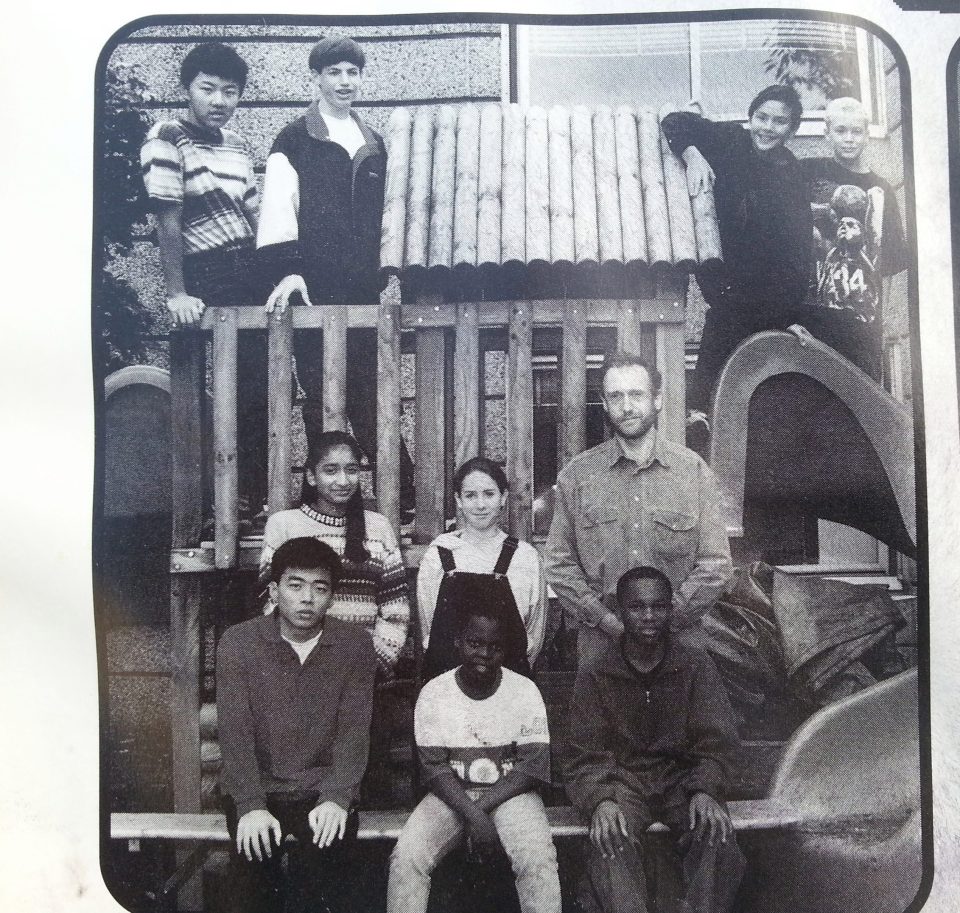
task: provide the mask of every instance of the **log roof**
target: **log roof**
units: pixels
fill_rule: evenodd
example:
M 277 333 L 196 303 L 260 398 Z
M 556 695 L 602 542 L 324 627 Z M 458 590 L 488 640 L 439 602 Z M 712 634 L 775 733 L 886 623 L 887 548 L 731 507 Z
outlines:
M 632 268 L 671 267 L 685 271 L 722 257 L 713 197 L 710 193 L 689 197 L 682 163 L 670 151 L 660 131 L 655 111 L 628 107 L 522 108 L 514 103 L 395 109 L 387 127 L 388 168 L 381 245 L 381 268 L 392 272 L 444 274 L 450 272 L 540 265 L 549 269 L 613 266 Z

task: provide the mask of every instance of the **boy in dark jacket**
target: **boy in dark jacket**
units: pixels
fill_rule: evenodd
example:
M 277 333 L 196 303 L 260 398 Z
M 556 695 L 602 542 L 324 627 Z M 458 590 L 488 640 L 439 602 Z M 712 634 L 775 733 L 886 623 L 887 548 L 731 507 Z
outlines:
M 356 794 L 367 763 L 376 659 L 370 634 L 349 623 L 325 617 L 341 574 L 341 562 L 331 547 L 313 538 L 294 538 L 279 547 L 272 558 L 270 592 L 276 610 L 229 628 L 217 645 L 216 666 L 218 721 L 223 764 L 221 781 L 235 871 L 232 884 L 238 904 L 251 913 L 314 913 L 321 910 L 346 913 L 352 908 L 348 894 L 350 856 L 357 832 Z M 295 837 L 285 878 L 280 864 L 286 836 Z
M 310 51 L 309 62 L 314 99 L 306 112 L 280 131 L 268 156 L 257 244 L 260 269 L 273 290 L 266 303 L 266 311 L 280 313 L 297 297 L 305 304 L 377 304 L 384 284 L 378 267 L 387 160 L 383 138 L 363 122 L 351 108 L 360 94 L 366 60 L 362 47 L 351 38 L 324 38 Z M 376 454 L 376 340 L 372 334 L 351 334 L 348 341 L 346 398 L 353 433 L 368 457 Z M 294 340 L 298 380 L 304 392 L 303 417 L 308 443 L 323 431 L 323 362 L 318 331 L 300 331 Z M 412 463 L 405 447 L 401 451 L 401 496 L 404 507 L 412 507 Z
M 708 412 L 716 378 L 733 349 L 747 336 L 766 329 L 783 329 L 802 318 L 812 270 L 812 224 L 808 198 L 799 163 L 785 145 L 799 127 L 803 106 L 794 88 L 774 84 L 762 90 L 749 105 L 747 130 L 737 123 L 714 122 L 688 110 L 665 115 L 660 126 L 671 150 L 686 163 L 688 187 L 692 195 L 713 187 L 724 260 L 717 271 L 701 271 L 696 275 L 705 300 L 710 307 L 706 317 L 696 369 L 686 400 L 693 419 L 702 420 Z
M 732 906 L 745 866 L 725 804 L 730 762 L 738 743 L 733 714 L 718 673 L 709 656 L 671 636 L 672 588 L 668 578 L 653 567 L 637 567 L 626 572 L 618 581 L 617 594 L 624 634 L 579 670 L 570 705 L 570 728 L 564 770 L 567 794 L 590 824 L 590 855 L 581 899 L 584 910 L 612 913 L 646 913 L 648 908 L 644 864 L 644 833 L 657 820 L 667 825 L 683 860 L 684 908 L 692 913 L 727 913 Z

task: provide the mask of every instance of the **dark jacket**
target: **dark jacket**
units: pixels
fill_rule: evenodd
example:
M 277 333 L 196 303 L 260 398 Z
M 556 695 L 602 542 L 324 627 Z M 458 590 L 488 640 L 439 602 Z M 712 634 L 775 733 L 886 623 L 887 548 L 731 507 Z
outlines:
M 335 299 L 343 303 L 374 303 L 384 284 L 379 273 L 381 228 L 385 188 L 387 153 L 382 137 L 353 115 L 367 142 L 351 159 L 344 148 L 329 139 L 326 125 L 314 102 L 305 113 L 280 131 L 269 156 L 283 156 L 295 172 L 299 203 L 294 213 L 296 225 L 287 226 L 285 235 L 294 239 L 261 247 L 258 253 L 259 270 L 274 285 L 287 274 L 302 274 L 314 304 Z M 274 212 L 267 197 L 272 191 L 269 178 L 264 190 L 263 215 Z
M 253 809 L 266 809 L 266 793 L 317 794 L 317 803 L 331 799 L 347 811 L 357 798 L 357 790 L 367 763 L 376 658 L 369 632 L 333 618 L 327 618 L 319 641 L 302 665 L 292 646 L 281 637 L 276 612 L 235 625 L 224 633 L 217 646 L 216 675 L 219 736 L 223 760 L 221 788 L 235 802 L 238 819 Z
M 799 304 L 806 295 L 812 273 L 812 219 L 806 188 L 798 161 L 789 150 L 781 148 L 764 157 L 756 153 L 749 132 L 737 123 L 712 121 L 690 112 L 675 112 L 665 116 L 660 127 L 672 151 L 679 156 L 691 144 L 707 159 L 716 176 L 714 191 L 724 265 L 719 272 L 697 274 L 706 301 L 714 306 L 726 298 L 762 301 L 776 300 L 786 306 Z
M 569 710 L 569 735 L 565 753 L 564 774 L 568 797 L 587 818 L 602 800 L 615 799 L 618 782 L 647 799 L 682 792 L 688 798 L 701 790 L 721 802 L 726 800 L 729 766 L 739 744 L 734 716 L 716 667 L 706 653 L 673 639 L 663 660 L 648 675 L 640 676 L 624 660 L 620 639 L 579 670 Z

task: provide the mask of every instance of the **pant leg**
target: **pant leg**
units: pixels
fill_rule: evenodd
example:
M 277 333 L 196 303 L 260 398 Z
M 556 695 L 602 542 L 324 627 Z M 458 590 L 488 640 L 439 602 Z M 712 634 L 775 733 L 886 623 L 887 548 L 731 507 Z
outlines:
M 359 874 L 356 870 L 358 815 L 353 809 L 348 817 L 344 836 L 324 849 L 318 848 L 313 842 L 313 835 L 307 819 L 314 802 L 292 806 L 292 819 L 280 821 L 298 841 L 288 849 L 287 896 L 286 913 L 349 913 L 355 906 L 352 901 Z
M 556 853 L 542 800 L 536 793 L 528 792 L 517 796 L 503 803 L 494 810 L 492 819 L 513 869 L 522 913 L 561 913 L 561 898 Z
M 282 852 L 280 847 L 274 847 L 271 857 L 260 861 L 255 858 L 252 862 L 236 851 L 236 837 L 238 820 L 234 804 L 227 796 L 223 801 L 230 838 L 230 855 L 231 859 L 229 887 L 227 895 L 229 913 L 283 913 L 284 899 L 281 865 Z
M 711 306 L 706 315 L 696 365 L 687 393 L 687 405 L 689 409 L 708 413 L 717 379 L 729 355 L 747 333 L 742 307 L 718 304 Z
M 391 855 L 387 897 L 387 913 L 425 913 L 429 897 L 432 873 L 440 861 L 461 838 L 462 824 L 458 815 L 432 793 L 428 793 L 411 814 L 401 833 Z
M 669 828 L 676 839 L 676 847 L 682 859 L 685 910 L 691 913 L 727 913 L 731 910 L 745 870 L 745 860 L 734 833 L 725 843 L 716 842 L 712 847 L 707 839 L 695 839 L 689 829 L 689 804 L 687 800 L 679 801 L 675 798 L 673 802 L 665 807 L 660 817 Z
M 644 835 L 648 826 L 653 820 L 648 807 L 642 798 L 625 787 L 618 786 L 616 799 L 627 821 L 629 839 L 625 840 L 621 854 L 612 858 L 606 858 L 589 842 L 585 880 L 581 888 L 582 904 L 588 910 L 600 909 L 606 913 L 647 913 L 647 889 L 644 862 Z

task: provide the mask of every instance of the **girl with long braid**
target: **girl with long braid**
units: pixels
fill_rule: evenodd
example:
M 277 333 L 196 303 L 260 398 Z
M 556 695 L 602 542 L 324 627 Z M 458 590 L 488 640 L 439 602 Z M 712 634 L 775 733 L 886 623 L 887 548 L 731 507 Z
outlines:
M 273 553 L 283 542 L 296 537 L 309 536 L 328 543 L 342 559 L 344 573 L 328 615 L 365 627 L 371 633 L 379 664 L 385 674 L 391 674 L 407 636 L 409 613 L 405 570 L 393 530 L 384 515 L 364 509 L 359 480 L 363 453 L 355 439 L 343 431 L 327 431 L 318 435 L 311 444 L 306 465 L 303 503 L 299 508 L 277 512 L 270 516 L 265 527 L 260 564 L 261 578 L 268 574 Z

